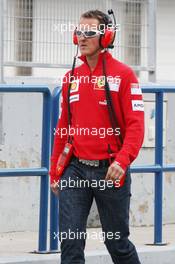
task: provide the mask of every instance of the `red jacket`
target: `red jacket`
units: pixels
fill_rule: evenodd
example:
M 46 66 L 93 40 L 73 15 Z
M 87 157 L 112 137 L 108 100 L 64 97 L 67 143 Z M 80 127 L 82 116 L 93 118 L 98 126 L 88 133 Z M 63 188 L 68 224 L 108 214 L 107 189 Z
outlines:
M 124 140 L 122 148 L 116 142 L 116 137 L 112 132 L 106 101 L 103 79 L 103 74 L 102 59 L 103 53 L 100 54 L 96 67 L 92 73 L 86 61 L 86 57 L 82 56 L 79 58 L 85 63 L 75 68 L 74 77 L 71 88 L 70 97 L 71 116 L 72 116 L 70 132 L 73 136 L 74 155 L 80 158 L 92 160 L 105 159 L 109 158 L 108 149 L 108 143 L 113 153 L 116 153 L 115 159 L 124 170 L 125 170 L 137 156 L 142 145 L 144 134 L 144 107 L 142 99 L 142 94 L 136 77 L 131 68 L 115 59 L 107 51 L 106 55 L 106 71 L 114 107 L 122 136 Z M 54 144 L 51 159 L 51 167 L 50 169 L 51 183 L 59 180 L 56 175 L 56 163 L 59 155 L 62 151 L 67 140 L 66 130 L 68 130 L 68 105 L 67 101 L 68 85 L 70 78 L 70 71 L 63 78 L 61 112 L 55 132 Z M 116 134 L 120 131 L 116 128 Z

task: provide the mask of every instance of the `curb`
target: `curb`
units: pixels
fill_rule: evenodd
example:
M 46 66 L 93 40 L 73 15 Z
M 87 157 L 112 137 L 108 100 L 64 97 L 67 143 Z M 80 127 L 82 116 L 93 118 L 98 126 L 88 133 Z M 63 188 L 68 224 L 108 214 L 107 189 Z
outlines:
M 158 264 L 156 263 L 163 264 L 170 264 L 174 263 L 175 257 L 175 245 L 171 246 L 147 246 L 140 248 L 137 249 L 141 263 L 142 264 Z M 2 257 L 0 259 L 0 264 L 56 264 L 60 263 L 60 255 L 58 252 L 57 254 L 39 255 L 27 254 L 26 256 L 22 256 Z M 111 258 L 108 253 L 107 250 L 98 250 L 94 251 L 89 251 L 85 252 L 86 260 L 86 264 L 111 264 L 112 262 Z

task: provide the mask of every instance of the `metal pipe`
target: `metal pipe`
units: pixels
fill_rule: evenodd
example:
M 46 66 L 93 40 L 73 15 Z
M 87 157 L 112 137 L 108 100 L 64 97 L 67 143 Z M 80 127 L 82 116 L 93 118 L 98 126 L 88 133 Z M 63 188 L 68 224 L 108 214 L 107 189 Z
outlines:
M 0 177 L 12 177 L 19 176 L 17 177 L 28 176 L 40 176 L 47 175 L 48 173 L 48 168 L 44 168 L 31 168 L 13 169 L 0 169 Z M 171 172 L 175 171 L 175 165 L 168 165 L 161 167 L 158 165 L 146 165 L 144 166 L 131 166 L 130 168 L 130 172 L 133 173 L 152 173 L 157 172 L 161 170 L 164 172 Z
M 44 176 L 48 174 L 48 169 L 44 167 L 42 168 L 30 168 L 14 169 L 0 169 L 0 177 L 7 177 L 24 176 Z
M 163 182 L 163 173 L 162 168 L 159 172 L 155 172 L 155 194 L 154 215 L 154 227 L 155 225 L 154 232 L 154 244 L 161 244 L 162 242 L 162 192 L 163 186 L 162 188 Z M 155 131 L 155 164 L 159 165 L 161 168 L 163 164 L 163 94 L 164 93 L 160 92 L 156 94 L 156 106 Z
M 153 94 L 160 93 L 174 93 L 175 91 L 175 86 L 161 85 L 153 85 L 149 86 L 143 85 L 140 87 L 142 88 L 142 92 L 145 93 L 155 93 Z
M 55 234 L 57 235 L 59 230 L 58 229 L 59 225 L 58 218 L 58 206 L 59 206 L 58 202 L 59 202 L 57 197 L 51 192 L 50 195 L 50 252 L 58 252 L 58 244 L 57 237 L 59 236 L 55 236 Z M 51 144 L 53 149 L 54 135 L 54 127 L 55 129 L 58 121 L 59 112 L 58 101 L 60 104 L 60 97 L 61 89 L 60 87 L 56 87 L 53 92 L 52 97 L 52 116 L 51 121 L 52 119 L 51 132 Z
M 48 205 L 48 187 L 49 179 L 48 174 L 42 177 L 41 176 L 40 191 L 40 204 L 39 225 L 39 239 L 38 252 L 41 253 L 45 253 L 47 249 L 47 235 Z M 42 155 L 41 166 L 49 168 L 50 150 L 50 131 L 51 103 L 51 95 L 49 94 L 44 93 L 43 96 L 43 111 L 42 132 Z
M 51 100 L 51 94 L 49 88 L 47 86 L 39 85 L 15 85 L 7 84 L 9 85 L 1 84 L 0 85 L 0 92 L 11 93 L 15 92 L 14 93 L 18 92 L 23 93 L 42 93 L 47 94 L 49 98 L 48 100 L 52 101 Z

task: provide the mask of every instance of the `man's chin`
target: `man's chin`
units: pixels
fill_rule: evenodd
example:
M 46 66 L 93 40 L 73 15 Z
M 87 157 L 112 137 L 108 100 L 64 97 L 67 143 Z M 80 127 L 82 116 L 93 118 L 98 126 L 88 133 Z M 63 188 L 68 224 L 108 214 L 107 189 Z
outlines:
M 92 56 L 96 53 L 102 52 L 101 51 L 101 49 L 97 49 L 96 51 L 92 51 L 91 49 L 91 51 L 87 49 L 83 48 L 80 48 L 80 51 L 81 55 L 86 56 Z
M 90 55 L 90 52 L 84 50 L 80 50 L 81 55 L 87 56 Z

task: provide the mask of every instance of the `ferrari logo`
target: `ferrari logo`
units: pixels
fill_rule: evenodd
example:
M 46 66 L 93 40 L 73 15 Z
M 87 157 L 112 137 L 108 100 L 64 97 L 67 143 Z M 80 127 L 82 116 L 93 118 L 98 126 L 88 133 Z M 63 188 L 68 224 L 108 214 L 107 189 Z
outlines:
M 73 81 L 72 81 L 70 89 L 71 94 L 73 92 L 77 92 L 79 87 L 79 80 L 78 79 Z
M 100 76 L 102 77 L 98 77 L 97 81 L 94 86 L 94 89 L 103 90 L 104 90 L 105 80 L 104 76 Z

